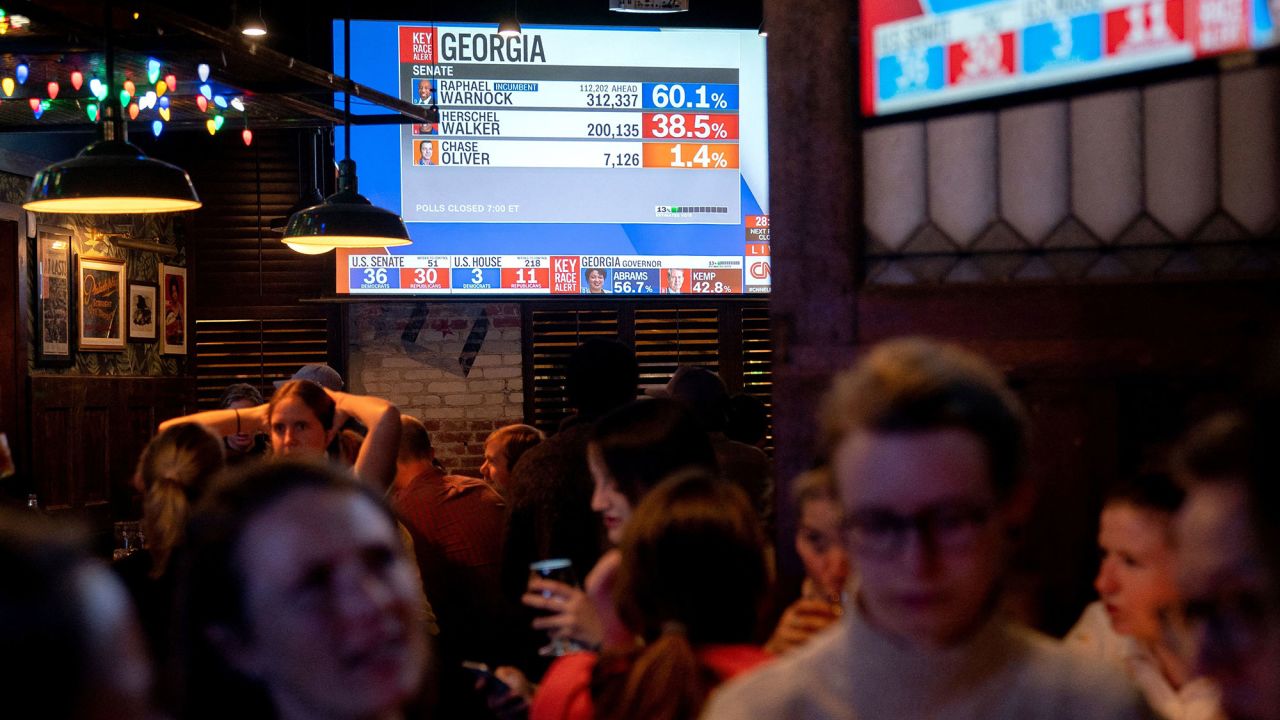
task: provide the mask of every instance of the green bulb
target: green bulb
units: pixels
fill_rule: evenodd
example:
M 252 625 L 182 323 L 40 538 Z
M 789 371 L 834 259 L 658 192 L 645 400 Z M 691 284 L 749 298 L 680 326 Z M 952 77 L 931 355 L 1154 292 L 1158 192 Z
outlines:
M 47 110 L 51 107 L 52 101 L 49 99 L 43 99 L 41 102 L 41 106 L 42 110 Z
M 215 129 L 220 130 L 224 123 L 225 119 L 222 115 L 218 115 L 214 117 Z
M 89 103 L 86 108 L 87 115 L 92 122 L 96 122 L 98 118 L 99 106 L 95 103 Z
M 131 99 L 129 93 L 125 90 L 121 89 L 119 93 L 119 100 L 121 107 L 127 107 Z

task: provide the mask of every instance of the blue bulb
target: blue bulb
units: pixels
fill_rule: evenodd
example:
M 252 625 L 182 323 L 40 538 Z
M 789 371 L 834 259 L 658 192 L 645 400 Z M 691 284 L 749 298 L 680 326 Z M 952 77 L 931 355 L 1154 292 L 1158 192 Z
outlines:
M 213 98 L 214 102 L 218 107 L 223 108 L 227 108 L 228 104 L 225 98 L 221 95 L 218 95 Z
M 207 83 L 206 83 L 199 86 L 199 92 L 208 100 L 214 99 L 213 98 L 211 86 Z
M 157 119 L 153 121 L 152 125 L 152 129 L 153 133 L 156 137 L 159 137 L 162 131 L 164 126 L 163 122 Z
M 29 69 L 27 63 L 21 63 L 16 67 L 15 74 L 18 84 L 25 84 L 29 74 Z
M 166 108 L 166 109 L 170 107 L 170 99 L 167 95 L 159 98 L 158 103 L 160 108 Z

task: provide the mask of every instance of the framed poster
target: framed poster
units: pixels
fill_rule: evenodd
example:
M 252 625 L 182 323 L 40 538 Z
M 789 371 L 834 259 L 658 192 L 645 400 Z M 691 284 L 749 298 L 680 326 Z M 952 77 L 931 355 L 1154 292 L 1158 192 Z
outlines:
M 129 282 L 126 306 L 128 318 L 128 341 L 133 342 L 149 342 L 157 339 L 157 309 L 158 287 L 155 283 L 137 282 Z
M 188 346 L 187 317 L 187 272 L 185 268 L 160 264 L 160 289 L 163 294 L 164 319 L 161 335 L 161 353 L 186 355 Z
M 37 234 L 36 329 L 36 360 L 42 366 L 69 365 L 73 360 L 72 325 L 73 319 L 71 256 L 71 234 L 67 232 L 40 229 Z
M 90 258 L 80 257 L 78 265 L 79 304 L 78 343 L 81 350 L 90 351 L 124 351 L 126 319 L 124 290 L 125 286 L 125 265 L 123 261 L 105 258 Z

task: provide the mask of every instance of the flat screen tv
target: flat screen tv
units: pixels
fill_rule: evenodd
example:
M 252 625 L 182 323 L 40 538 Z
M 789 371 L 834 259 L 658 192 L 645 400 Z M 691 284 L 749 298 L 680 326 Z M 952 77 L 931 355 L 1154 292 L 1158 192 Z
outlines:
M 1224 53 L 1272 46 L 1280 39 L 1275 18 L 1280 2 L 1270 0 L 868 0 L 861 4 L 862 109 L 865 116 L 885 115 L 1183 63 Z
M 524 26 L 520 36 L 501 38 L 493 24 L 355 21 L 351 25 L 352 80 L 438 111 L 438 122 L 354 125 L 350 140 L 361 192 L 377 205 L 401 214 L 409 229 L 412 245 L 376 251 L 338 251 L 336 289 L 338 294 L 494 296 L 600 295 L 626 297 L 656 294 L 739 295 L 768 292 L 770 286 L 765 41 L 756 31 L 618 27 Z M 335 72 L 344 68 L 341 22 L 335 24 Z M 353 113 L 385 112 L 353 100 Z

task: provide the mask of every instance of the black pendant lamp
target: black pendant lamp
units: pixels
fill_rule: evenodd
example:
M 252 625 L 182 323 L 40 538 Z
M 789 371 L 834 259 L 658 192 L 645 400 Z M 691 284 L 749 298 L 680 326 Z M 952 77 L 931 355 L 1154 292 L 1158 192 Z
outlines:
M 49 165 L 37 173 L 22 204 L 24 209 L 35 212 L 79 214 L 111 214 L 176 212 L 198 209 L 202 205 L 186 172 L 177 166 L 147 157 L 139 147 L 128 142 L 125 125 L 111 91 L 114 86 L 114 54 L 111 40 L 112 32 L 111 3 L 107 2 L 104 15 L 106 81 L 108 85 L 107 100 L 102 103 L 101 139 L 84 148 L 76 157 Z
M 344 159 L 339 163 L 338 190 L 321 203 L 296 212 L 289 218 L 282 241 L 290 247 L 306 253 L 311 248 L 381 248 L 407 245 L 411 243 L 404 221 L 396 214 L 373 205 L 368 199 L 359 194 L 355 162 L 350 159 L 350 94 L 344 91 Z M 344 78 L 350 83 L 350 11 L 344 19 Z

